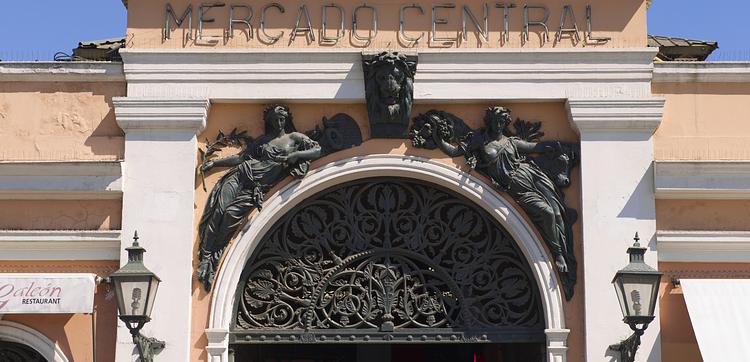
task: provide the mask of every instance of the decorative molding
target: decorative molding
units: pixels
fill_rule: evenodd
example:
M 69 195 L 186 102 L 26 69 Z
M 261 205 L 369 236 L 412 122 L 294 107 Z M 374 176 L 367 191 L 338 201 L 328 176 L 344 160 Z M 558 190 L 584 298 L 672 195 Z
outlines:
M 228 329 L 209 329 L 204 330 L 208 341 L 206 349 L 209 356 L 219 356 L 227 352 L 228 345 L 229 331 Z M 211 362 L 217 360 L 212 358 L 208 361 Z
M 68 358 L 57 344 L 40 332 L 32 328 L 22 324 L 10 321 L 0 320 L 0 340 L 4 340 L 29 346 L 43 356 L 47 360 L 51 362 L 69 362 Z
M 750 272 L 747 268 L 741 269 L 686 269 L 678 268 L 673 269 L 668 268 L 659 270 L 666 274 L 662 279 L 664 281 L 669 280 L 673 277 L 679 279 L 683 278 L 688 279 L 725 279 L 750 278 Z
M 656 161 L 654 165 L 656 199 L 750 199 L 750 161 Z
M 665 100 L 661 97 L 651 97 L 647 98 L 623 98 L 601 99 L 580 99 L 572 98 L 567 100 L 566 104 L 571 122 L 579 133 L 603 131 L 609 132 L 613 131 L 653 133 L 661 122 Z
M 117 161 L 74 161 L 70 162 L 30 161 L 20 162 L 0 162 L 0 199 L 15 199 L 53 200 L 68 199 L 82 200 L 89 199 L 121 199 L 123 193 L 121 162 Z
M 228 330 L 233 320 L 234 299 L 242 270 L 258 243 L 279 218 L 304 199 L 333 186 L 350 181 L 370 177 L 394 176 L 418 179 L 445 187 L 467 198 L 489 213 L 509 232 L 528 261 L 540 290 L 546 329 L 565 330 L 565 322 L 562 293 L 557 276 L 544 248 L 542 241 L 537 238 L 533 228 L 514 207 L 511 203 L 498 195 L 492 188 L 473 176 L 448 165 L 420 157 L 397 155 L 371 155 L 351 158 L 331 163 L 310 171 L 306 177 L 288 184 L 267 199 L 261 212 L 255 213 L 235 240 L 226 251 L 213 291 L 207 332 Z M 227 344 L 217 342 L 207 350 L 210 362 L 228 362 Z M 565 356 L 557 352 L 555 362 L 565 362 Z
M 365 95 L 360 50 L 354 49 L 122 49 L 129 96 L 163 98 L 209 98 L 213 101 L 266 100 L 304 101 L 331 100 L 346 102 L 365 100 Z M 570 49 L 418 49 L 419 61 L 414 84 L 415 101 L 494 100 L 523 100 L 530 99 L 558 101 L 570 98 L 646 97 L 651 95 L 652 60 L 657 48 L 610 49 L 598 48 Z
M 750 231 L 658 231 L 656 236 L 657 242 L 658 258 L 660 262 L 750 262 Z
M 565 362 L 567 357 L 567 340 L 570 330 L 568 329 L 546 329 L 545 333 L 547 337 L 547 361 L 552 362 Z
M 744 61 L 739 62 L 654 62 L 653 83 L 699 83 L 703 82 L 720 83 L 727 83 L 750 82 L 750 62 Z
M 122 97 L 114 97 L 113 102 L 115 109 L 116 123 L 126 132 L 134 130 L 189 130 L 198 133 L 205 127 L 207 115 L 210 103 L 207 99 L 165 99 Z
M 38 62 L 0 62 L 0 82 L 90 82 L 125 82 L 125 76 L 123 70 L 123 64 L 118 62 L 95 62 L 91 61 L 77 62 Z
M 0 260 L 11 260 L 15 261 L 26 260 L 120 260 L 120 246 L 121 232 L 117 230 L 106 231 L 90 230 L 0 230 Z

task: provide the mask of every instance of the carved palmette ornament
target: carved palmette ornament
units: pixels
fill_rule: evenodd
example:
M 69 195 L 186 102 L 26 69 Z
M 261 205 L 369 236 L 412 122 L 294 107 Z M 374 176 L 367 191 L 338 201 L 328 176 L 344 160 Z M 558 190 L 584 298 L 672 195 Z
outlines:
M 405 179 L 389 178 L 358 181 L 329 190 L 303 202 L 277 222 L 257 247 L 246 265 L 238 292 L 239 299 L 234 330 L 263 332 L 299 330 L 370 330 L 383 333 L 415 328 L 455 330 L 518 328 L 542 328 L 541 304 L 529 266 L 507 233 L 491 217 L 468 201 L 448 191 Z

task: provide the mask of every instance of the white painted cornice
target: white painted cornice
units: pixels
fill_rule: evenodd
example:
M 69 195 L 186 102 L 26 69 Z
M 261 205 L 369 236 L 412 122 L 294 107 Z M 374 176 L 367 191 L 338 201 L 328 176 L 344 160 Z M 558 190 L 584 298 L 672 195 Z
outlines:
M 71 199 L 118 199 L 122 197 L 122 179 L 121 162 L 114 161 L 77 161 L 67 162 L 45 161 L 21 161 L 17 162 L 0 162 L 0 199 L 27 199 L 48 200 Z
M 198 133 L 205 127 L 207 115 L 210 103 L 207 99 L 164 99 L 129 97 L 114 97 L 113 102 L 115 109 L 116 122 L 124 131 L 137 130 L 186 130 Z
M 12 81 L 15 82 L 57 82 L 61 81 L 72 82 L 125 82 L 125 77 L 123 71 L 123 64 L 118 62 L 0 62 L 0 82 Z
M 657 231 L 657 242 L 658 258 L 660 262 L 750 262 L 750 231 Z
M 656 161 L 654 166 L 655 184 L 655 191 L 657 199 L 750 199 L 750 161 Z
M 568 99 L 566 104 L 571 122 L 580 133 L 601 131 L 606 132 L 617 131 L 647 133 L 653 133 L 661 122 L 665 99 L 660 97 L 649 97 L 647 98 L 621 98 L 599 99 L 578 99 L 574 98 Z
M 364 85 L 361 64 L 361 50 L 355 49 L 123 49 L 122 53 L 129 95 L 135 97 L 177 98 L 194 97 L 222 101 L 251 100 L 364 101 Z M 425 102 L 488 100 L 562 100 L 570 98 L 649 97 L 654 48 L 608 49 L 501 49 L 408 49 L 419 57 L 414 86 L 414 99 Z
M 120 244 L 121 232 L 117 230 L 106 231 L 90 230 L 0 230 L 0 260 L 120 260 Z
M 654 68 L 653 81 L 656 83 L 689 83 L 712 82 L 722 83 L 733 82 L 750 82 L 750 62 L 654 62 Z

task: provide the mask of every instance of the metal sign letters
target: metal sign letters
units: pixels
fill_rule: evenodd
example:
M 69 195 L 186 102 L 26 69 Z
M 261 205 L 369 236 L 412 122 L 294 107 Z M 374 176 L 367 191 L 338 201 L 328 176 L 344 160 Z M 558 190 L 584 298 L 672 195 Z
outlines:
M 163 40 L 168 40 L 176 29 L 186 27 L 185 40 L 193 40 L 193 17 L 197 22 L 197 40 L 212 41 L 234 38 L 237 31 L 243 32 L 248 42 L 256 40 L 265 45 L 275 44 L 284 37 L 288 37 L 290 45 L 298 35 L 304 35 L 308 43 L 318 42 L 322 45 L 336 45 L 348 32 L 353 41 L 361 46 L 367 46 L 378 37 L 378 20 L 380 16 L 391 17 L 398 15 L 399 23 L 398 36 L 406 47 L 412 47 L 421 41 L 427 41 L 435 45 L 449 46 L 467 40 L 469 31 L 475 32 L 479 40 L 485 44 L 489 43 L 489 33 L 491 29 L 501 29 L 500 44 L 509 42 L 511 19 L 516 17 L 523 23 L 521 38 L 523 44 L 529 41 L 531 32 L 539 32 L 542 44 L 551 40 L 550 31 L 555 31 L 554 41 L 559 42 L 564 36 L 578 42 L 582 39 L 576 20 L 576 11 L 585 12 L 586 30 L 583 38 L 588 45 L 606 43 L 610 38 L 595 36 L 592 29 L 592 6 L 587 4 L 584 9 L 576 9 L 571 5 L 565 4 L 560 11 L 558 24 L 550 24 L 551 12 L 547 6 L 538 4 L 520 4 L 504 2 L 484 2 L 479 9 L 473 9 L 467 5 L 458 6 L 453 2 L 437 3 L 412 3 L 400 5 L 397 14 L 383 14 L 376 5 L 364 3 L 348 9 L 336 3 L 322 3 L 319 18 L 311 18 L 308 5 L 302 3 L 296 10 L 295 21 L 285 24 L 279 24 L 278 16 L 294 9 L 287 9 L 281 4 L 274 2 L 259 4 L 228 4 L 221 2 L 190 4 L 184 9 L 176 9 L 169 3 L 165 4 Z M 211 14 L 222 9 L 227 12 L 226 24 L 223 28 L 223 34 L 204 35 L 204 24 L 218 22 Z M 429 37 L 425 38 L 425 32 L 407 31 L 407 24 L 425 16 L 431 16 Z M 274 29 L 288 29 L 269 34 L 266 28 L 271 22 Z M 453 36 L 438 35 L 438 32 L 456 32 Z M 257 24 L 257 39 L 254 35 L 256 30 L 253 24 Z M 320 35 L 316 38 L 316 24 Z M 461 21 L 448 21 L 460 17 Z M 259 9 L 258 14 L 253 9 Z

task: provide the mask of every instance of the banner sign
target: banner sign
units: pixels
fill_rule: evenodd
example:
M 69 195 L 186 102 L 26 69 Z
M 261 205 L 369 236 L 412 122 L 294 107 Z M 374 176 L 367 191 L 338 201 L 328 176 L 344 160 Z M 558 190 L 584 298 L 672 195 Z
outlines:
M 94 295 L 96 287 L 96 275 L 79 273 L 52 273 L 50 274 L 0 274 L 0 314 L 29 313 L 92 313 Z

